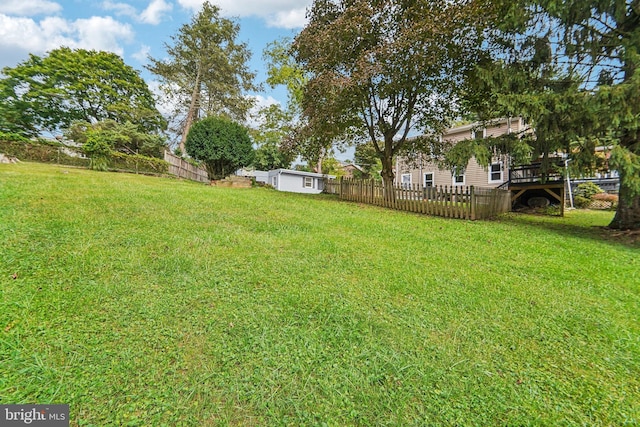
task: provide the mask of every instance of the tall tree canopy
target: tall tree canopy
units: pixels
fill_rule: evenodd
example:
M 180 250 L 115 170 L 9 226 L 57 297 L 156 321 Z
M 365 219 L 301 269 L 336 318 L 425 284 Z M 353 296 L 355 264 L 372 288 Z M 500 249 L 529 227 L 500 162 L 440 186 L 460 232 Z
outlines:
M 289 168 L 295 157 L 292 152 L 283 149 L 283 141 L 287 140 L 293 129 L 292 127 L 295 120 L 289 110 L 283 111 L 279 104 L 273 104 L 261 109 L 259 113 L 261 122 L 257 128 L 251 131 L 254 143 L 257 145 L 254 162 L 254 167 L 259 170 L 271 170 L 281 168 Z
M 128 122 L 135 123 L 140 130 L 154 132 L 164 129 L 166 123 L 156 108 L 153 96 L 145 82 L 135 70 L 125 64 L 121 58 L 113 53 L 64 48 L 52 50 L 45 58 L 30 54 L 29 59 L 12 68 L 8 67 L 3 69 L 4 78 L 0 79 L 0 131 L 17 132 L 31 137 L 43 132 L 57 133 L 75 121 L 96 122 L 107 119 L 122 123 Z
M 150 58 L 151 63 L 147 68 L 159 77 L 163 91 L 173 102 L 176 108 L 174 120 L 180 125 L 178 130 L 181 134 L 180 149 L 184 153 L 184 144 L 191 126 L 203 112 L 204 116 L 217 115 L 224 115 L 243 122 L 254 101 L 245 94 L 258 88 L 253 84 L 255 74 L 249 70 L 247 63 L 252 55 L 245 44 L 236 42 L 240 28 L 234 21 L 219 17 L 220 8 L 206 1 L 202 8 L 193 18 L 190 23 L 182 26 L 176 35 L 171 37 L 173 45 L 165 44 L 168 56 L 166 60 Z
M 382 175 L 387 186 L 393 182 L 393 156 L 407 147 L 407 138 L 411 131 L 434 134 L 446 127 L 456 113 L 458 92 L 465 73 L 474 62 L 481 32 L 477 29 L 483 19 L 482 2 L 475 0 L 448 2 L 432 0 L 401 1 L 393 0 L 315 0 L 308 13 L 309 23 L 296 38 L 293 46 L 296 57 L 311 77 L 304 90 L 303 107 L 307 131 L 321 142 L 341 137 L 356 138 L 362 143 L 366 140 L 370 140 L 382 162 Z
M 640 62 L 640 2 L 629 0 L 529 0 L 507 1 L 494 1 L 497 6 L 492 36 L 492 60 L 481 64 L 477 71 L 476 87 L 470 92 L 487 100 L 481 110 L 490 114 L 519 115 L 528 117 L 536 134 L 528 139 L 535 155 L 546 156 L 560 148 L 567 151 L 575 161 L 574 165 L 587 169 L 593 166 L 595 146 L 600 145 L 613 146 L 610 164 L 621 174 L 620 203 L 611 226 L 619 228 L 640 228 L 640 74 L 637 69 Z
M 291 157 L 299 156 L 318 172 L 322 170 L 322 159 L 331 151 L 332 139 L 321 139 L 299 132 L 306 122 L 305 118 L 302 114 L 302 104 L 304 93 L 304 89 L 309 79 L 309 75 L 296 60 L 292 53 L 292 40 L 288 38 L 283 38 L 268 44 L 263 54 L 267 69 L 267 84 L 273 88 L 283 86 L 287 89 L 287 105 L 283 108 L 277 105 L 265 108 L 260 111 L 263 123 L 260 127 L 273 131 L 273 124 L 278 125 L 281 138 L 279 149 Z

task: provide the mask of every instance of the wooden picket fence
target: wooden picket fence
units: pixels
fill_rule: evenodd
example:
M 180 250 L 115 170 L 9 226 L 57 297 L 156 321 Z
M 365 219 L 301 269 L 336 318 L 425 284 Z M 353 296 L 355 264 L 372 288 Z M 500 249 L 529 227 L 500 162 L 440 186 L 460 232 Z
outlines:
M 169 163 L 169 173 L 178 177 L 200 182 L 208 183 L 209 181 L 208 175 L 205 169 L 199 168 L 191 164 L 180 157 L 173 154 L 165 150 L 163 159 Z
M 324 192 L 338 195 L 340 199 L 400 210 L 448 218 L 456 218 L 474 220 L 491 218 L 511 210 L 511 196 L 509 191 L 493 188 L 481 188 L 473 186 L 454 186 L 422 187 L 418 185 L 408 185 L 393 186 L 388 192 L 380 181 L 368 180 L 342 179 L 340 180 L 326 180 L 324 186 Z

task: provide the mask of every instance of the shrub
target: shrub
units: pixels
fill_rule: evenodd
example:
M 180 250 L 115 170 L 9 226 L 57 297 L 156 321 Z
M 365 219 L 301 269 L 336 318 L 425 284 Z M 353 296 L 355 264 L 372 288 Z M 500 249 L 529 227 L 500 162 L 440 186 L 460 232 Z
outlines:
M 574 196 L 574 206 L 577 208 L 585 208 L 589 205 L 590 201 L 591 200 L 587 198 L 579 195 L 575 195 L 577 196 Z
M 91 161 L 90 165 L 91 169 L 103 171 L 108 170 L 109 163 L 109 159 L 111 155 L 111 145 L 104 135 L 98 132 L 87 131 L 86 141 L 83 146 L 85 153 L 90 157 Z
M 236 123 L 220 117 L 208 117 L 194 124 L 190 130 L 185 143 L 185 148 L 188 154 L 195 159 L 204 163 L 210 179 L 221 179 L 231 174 L 240 168 L 251 164 L 254 157 L 254 150 L 247 129 Z
M 169 163 L 164 160 L 153 157 L 149 157 L 140 155 L 128 155 L 117 152 L 112 152 L 110 156 L 112 168 L 130 171 L 134 171 L 137 173 L 144 173 L 163 174 L 168 173 Z
M 605 192 L 598 185 L 592 182 L 586 182 L 578 185 L 575 192 L 575 196 L 580 196 L 585 198 L 591 200 L 594 195 Z
M 33 141 L 29 140 L 23 141 L 9 141 L 0 139 L 0 152 L 24 161 L 34 161 L 44 163 L 54 163 L 75 166 L 87 167 L 89 163 L 88 159 L 76 156 L 69 155 L 63 151 L 63 147 L 60 143 L 48 141 L 45 144 L 44 141 Z
M 0 132 L 0 141 L 11 142 L 22 142 L 24 143 L 29 142 L 29 139 L 17 133 L 14 133 Z
M 592 198 L 592 200 L 597 200 L 606 201 L 614 203 L 617 203 L 618 201 L 619 196 L 615 194 L 603 193 L 597 193 L 599 194 L 595 194 Z

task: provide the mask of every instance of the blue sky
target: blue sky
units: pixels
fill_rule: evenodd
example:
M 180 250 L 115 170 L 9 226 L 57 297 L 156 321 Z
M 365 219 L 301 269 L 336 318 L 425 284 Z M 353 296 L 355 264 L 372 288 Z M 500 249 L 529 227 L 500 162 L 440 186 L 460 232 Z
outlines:
M 153 76 L 144 70 L 148 54 L 157 59 L 165 56 L 164 43 L 171 43 L 170 37 L 176 34 L 180 26 L 189 22 L 194 13 L 201 8 L 203 0 L 0 0 L 0 69 L 6 66 L 14 66 L 27 58 L 29 53 L 44 55 L 48 51 L 61 46 L 110 51 L 119 54 L 127 64 L 140 71 L 145 79 L 153 86 Z M 305 12 L 312 0 L 219 0 L 210 2 L 221 7 L 222 16 L 233 18 L 240 24 L 241 31 L 239 41 L 246 42 L 253 53 L 250 68 L 257 72 L 257 83 L 264 82 L 265 76 L 262 58 L 262 50 L 270 42 L 284 36 L 294 36 L 305 24 Z M 261 104 L 286 101 L 286 93 L 283 89 L 273 91 L 265 85 L 265 92 L 256 95 Z

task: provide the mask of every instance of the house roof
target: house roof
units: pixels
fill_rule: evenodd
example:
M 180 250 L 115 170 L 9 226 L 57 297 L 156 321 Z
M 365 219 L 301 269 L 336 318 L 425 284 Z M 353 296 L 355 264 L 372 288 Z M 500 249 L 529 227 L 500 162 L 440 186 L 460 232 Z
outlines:
M 335 179 L 335 175 L 329 175 L 310 172 L 293 170 L 285 169 L 275 169 L 277 170 L 273 170 L 269 171 L 270 175 L 271 173 L 284 174 L 293 175 L 306 176 L 320 178 L 325 178 Z
M 347 169 L 345 168 L 350 168 L 350 167 L 358 170 L 362 172 L 363 172 L 363 169 L 359 166 L 353 163 L 349 163 L 347 164 L 342 164 L 342 168 Z
M 484 128 L 489 126 L 493 126 L 503 124 L 508 124 L 510 120 L 516 120 L 518 119 L 513 117 L 511 118 L 501 118 L 493 120 L 483 123 L 484 122 L 475 122 L 446 129 L 444 132 L 444 135 L 472 130 L 473 129 Z

